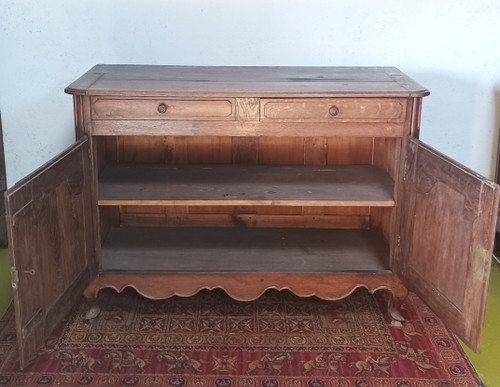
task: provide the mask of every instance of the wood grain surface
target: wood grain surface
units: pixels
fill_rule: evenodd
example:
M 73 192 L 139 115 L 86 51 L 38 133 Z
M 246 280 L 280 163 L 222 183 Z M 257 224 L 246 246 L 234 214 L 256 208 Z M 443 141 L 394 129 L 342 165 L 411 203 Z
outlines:
M 71 147 L 19 182 L 6 192 L 6 204 L 13 283 L 13 292 L 21 368 L 25 366 L 37 353 L 40 346 L 44 344 L 50 332 L 65 315 L 77 300 L 91 279 L 91 274 L 97 271 L 96 241 L 94 236 L 95 214 L 94 190 L 88 138 L 83 138 Z
M 409 174 L 405 183 L 408 219 L 404 227 L 405 248 L 403 257 L 406 269 L 404 278 L 410 289 L 419 294 L 443 321 L 453 327 L 454 332 L 473 350 L 479 351 L 484 317 L 486 296 L 493 246 L 496 216 L 500 192 L 497 185 L 418 141 L 411 138 L 409 150 Z
M 112 229 L 102 247 L 101 271 L 140 273 L 235 273 L 239 272 L 282 273 L 390 273 L 388 265 L 389 250 L 379 231 L 315 229 L 221 227 L 182 228 L 155 227 L 125 227 Z
M 65 89 L 67 93 L 83 95 L 107 95 L 150 96 L 166 94 L 173 96 L 231 96 L 235 97 L 284 96 L 312 97 L 323 96 L 370 96 L 397 97 L 424 96 L 430 92 L 394 67 L 250 67 L 214 66 L 210 67 L 192 66 L 117 65 L 97 65 Z
M 99 205 L 175 204 L 184 205 L 299 205 L 394 206 L 393 194 L 394 184 L 388 173 L 381 167 L 365 165 L 321 166 L 233 165 L 179 165 L 145 164 L 141 165 L 127 164 L 108 165 L 101 173 L 99 179 Z

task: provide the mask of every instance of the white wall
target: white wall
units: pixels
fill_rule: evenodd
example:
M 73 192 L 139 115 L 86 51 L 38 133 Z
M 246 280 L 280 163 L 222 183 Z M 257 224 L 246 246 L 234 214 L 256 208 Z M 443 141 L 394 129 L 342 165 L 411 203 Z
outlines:
M 485 175 L 492 177 L 500 117 L 500 2 L 496 0 L 423 0 L 417 1 L 387 0 L 256 0 L 250 1 L 222 0 L 2 0 L 0 4 L 0 110 L 2 115 L 9 186 L 58 153 L 73 141 L 72 99 L 62 89 L 96 63 L 197 64 L 202 65 L 392 65 L 398 67 L 432 91 L 424 102 L 421 138 L 429 144 Z

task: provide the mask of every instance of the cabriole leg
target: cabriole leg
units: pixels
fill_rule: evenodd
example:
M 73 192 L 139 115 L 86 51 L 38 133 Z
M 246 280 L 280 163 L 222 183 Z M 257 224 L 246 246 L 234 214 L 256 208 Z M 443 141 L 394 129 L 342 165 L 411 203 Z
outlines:
M 401 307 L 406 298 L 408 294 L 408 290 L 400 282 L 392 289 L 391 288 L 390 296 L 388 300 L 388 313 L 391 320 L 391 325 L 400 327 L 405 319 L 401 314 Z
M 98 301 L 98 296 L 99 288 L 97 285 L 97 279 L 95 279 L 87 288 L 84 292 L 84 296 L 89 304 L 89 309 L 84 318 L 89 320 L 97 317 L 100 313 L 100 309 Z

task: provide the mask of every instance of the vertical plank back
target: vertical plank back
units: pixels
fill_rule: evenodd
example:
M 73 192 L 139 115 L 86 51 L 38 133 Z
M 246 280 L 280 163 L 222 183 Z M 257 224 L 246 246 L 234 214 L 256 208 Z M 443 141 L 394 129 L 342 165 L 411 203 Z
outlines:
M 338 165 L 359 164 L 375 164 L 384 166 L 391 174 L 395 173 L 397 162 L 393 157 L 398 157 L 399 141 L 392 139 L 361 137 L 280 137 L 264 136 L 260 137 L 220 136 L 215 137 L 195 136 L 119 136 L 115 137 L 105 137 L 99 150 L 100 158 L 109 163 L 148 163 L 187 164 L 211 163 L 260 164 Z M 256 225 L 274 227 L 285 224 L 312 227 L 367 228 L 371 226 L 379 226 L 387 230 L 389 236 L 390 212 L 378 211 L 373 212 L 368 208 L 305 207 L 243 206 L 167 206 L 151 208 L 144 206 L 126 206 L 114 211 L 101 211 L 102 223 L 106 230 L 100 232 L 104 235 L 109 226 L 118 224 L 183 225 Z M 241 100 L 240 110 L 248 119 L 252 119 L 251 101 Z

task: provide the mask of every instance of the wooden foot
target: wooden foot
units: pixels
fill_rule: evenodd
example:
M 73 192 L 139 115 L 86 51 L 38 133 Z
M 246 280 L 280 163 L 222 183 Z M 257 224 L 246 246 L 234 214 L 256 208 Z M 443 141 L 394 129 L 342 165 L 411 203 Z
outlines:
M 408 294 L 407 289 L 402 285 L 390 290 L 391 295 L 388 301 L 388 313 L 391 320 L 391 326 L 402 327 L 402 322 L 406 319 L 402 315 L 400 310 L 402 305 Z
M 389 303 L 389 308 L 388 308 L 390 316 L 391 316 L 392 320 L 400 321 L 401 322 L 405 320 L 403 316 L 401 315 L 400 310 L 400 306 L 402 305 L 396 306 L 392 304 L 394 303 L 390 302 Z
M 97 305 L 91 305 L 84 318 L 88 320 L 96 318 L 100 313 L 100 307 Z
M 86 314 L 84 318 L 88 320 L 96 318 L 100 313 L 100 309 L 98 301 L 98 293 L 100 289 L 99 286 L 99 281 L 98 283 L 99 278 L 94 279 L 84 292 L 84 296 L 89 304 L 89 309 Z

